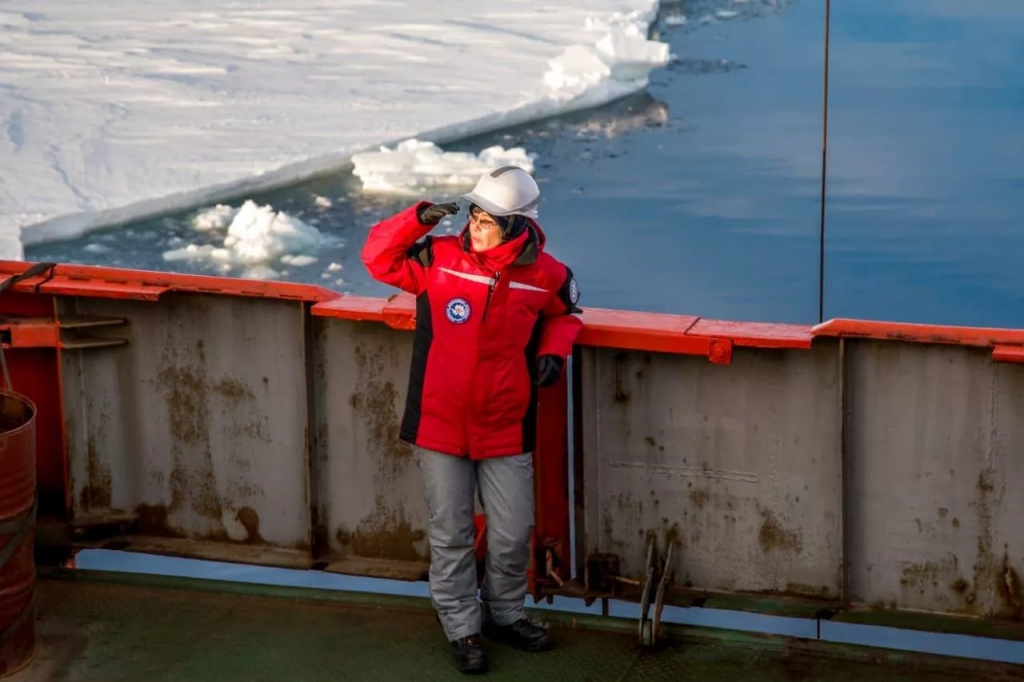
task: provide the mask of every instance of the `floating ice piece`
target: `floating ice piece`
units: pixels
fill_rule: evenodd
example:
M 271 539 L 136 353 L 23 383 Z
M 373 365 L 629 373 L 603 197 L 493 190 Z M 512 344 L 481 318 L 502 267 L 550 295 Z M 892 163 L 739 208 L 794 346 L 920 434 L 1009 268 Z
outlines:
M 240 276 L 253 279 L 271 279 L 279 274 L 266 264 L 276 259 L 287 265 L 302 266 L 316 262 L 316 258 L 295 253 L 322 245 L 324 239 L 318 230 L 283 212 L 278 212 L 268 205 L 260 206 L 248 199 L 239 209 L 220 205 L 197 215 L 192 224 L 199 232 L 221 229 L 227 224 L 227 233 L 221 246 L 192 244 L 164 252 L 164 261 L 195 260 L 207 260 L 220 264 L 225 272 L 235 265 L 249 266 Z
M 485 149 L 476 155 L 465 152 L 446 152 L 433 143 L 410 139 L 399 143 L 393 150 L 381 145 L 379 151 L 362 153 L 353 155 L 354 173 L 362 182 L 364 191 L 388 193 L 412 193 L 427 187 L 452 186 L 472 186 L 483 172 L 505 165 L 516 165 L 532 173 L 534 157 L 520 147 L 506 149 L 497 145 Z
M 163 260 L 169 262 L 187 260 L 194 260 L 209 259 L 216 247 L 210 245 L 206 245 L 200 246 L 193 244 L 189 244 L 181 248 L 165 251 L 163 254 Z
M 244 264 L 264 263 L 287 253 L 315 247 L 321 243 L 321 235 L 318 230 L 283 212 L 275 212 L 270 205 L 258 206 L 252 200 L 247 200 L 232 220 L 223 246 L 230 252 L 231 260 Z
M 217 229 L 221 229 L 230 225 L 239 210 L 230 206 L 218 204 L 213 208 L 201 212 L 194 217 L 192 223 L 195 229 L 202 231 L 207 231 Z

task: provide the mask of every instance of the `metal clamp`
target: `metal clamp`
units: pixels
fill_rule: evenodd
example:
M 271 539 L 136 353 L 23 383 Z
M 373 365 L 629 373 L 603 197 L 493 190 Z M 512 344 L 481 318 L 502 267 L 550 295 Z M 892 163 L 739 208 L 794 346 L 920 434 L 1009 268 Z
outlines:
M 672 572 L 671 567 L 675 542 L 671 538 L 667 540 L 667 550 L 665 560 L 659 572 L 656 567 L 656 558 L 655 539 L 653 535 L 649 540 L 645 574 L 643 582 L 641 602 L 641 612 L 638 630 L 639 639 L 641 647 L 648 648 L 655 648 L 661 635 L 661 619 L 667 587 Z M 654 590 L 654 611 L 653 618 L 650 617 L 651 595 Z M 657 589 L 653 588 L 657 581 Z
M 549 546 L 545 548 L 545 573 L 546 577 L 554 581 L 560 588 L 564 586 L 564 582 L 558 574 L 556 566 L 557 560 L 554 547 Z

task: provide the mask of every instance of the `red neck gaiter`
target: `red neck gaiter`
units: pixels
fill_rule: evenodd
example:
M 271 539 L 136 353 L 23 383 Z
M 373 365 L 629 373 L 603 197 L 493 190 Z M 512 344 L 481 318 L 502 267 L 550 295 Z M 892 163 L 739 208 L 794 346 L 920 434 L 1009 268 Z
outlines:
M 514 262 L 522 252 L 529 235 L 528 230 L 513 239 L 485 251 L 479 252 L 473 251 L 471 243 L 466 251 L 471 259 L 481 267 L 494 272 L 498 272 Z

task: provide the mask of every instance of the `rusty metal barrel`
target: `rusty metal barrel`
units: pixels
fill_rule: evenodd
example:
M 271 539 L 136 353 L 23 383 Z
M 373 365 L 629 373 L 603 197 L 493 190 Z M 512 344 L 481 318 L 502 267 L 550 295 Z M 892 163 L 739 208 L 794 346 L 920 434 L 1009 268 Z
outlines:
M 36 476 L 35 423 L 36 408 L 25 396 L 5 390 L 0 390 L 0 677 L 11 675 L 28 665 L 33 657 L 35 645 L 35 593 L 36 571 L 34 560 L 34 540 L 37 494 Z

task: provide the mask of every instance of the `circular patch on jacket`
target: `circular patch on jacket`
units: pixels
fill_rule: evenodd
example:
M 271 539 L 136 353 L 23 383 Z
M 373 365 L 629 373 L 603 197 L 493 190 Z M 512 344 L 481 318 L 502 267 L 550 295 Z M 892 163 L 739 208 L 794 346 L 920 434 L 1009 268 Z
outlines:
M 574 305 L 578 302 L 579 298 L 579 291 L 578 286 L 574 277 L 569 283 L 568 291 L 570 302 Z
M 449 321 L 455 324 L 461 324 L 465 322 L 469 319 L 471 311 L 469 303 L 464 298 L 454 298 L 447 303 L 446 308 L 446 315 Z

